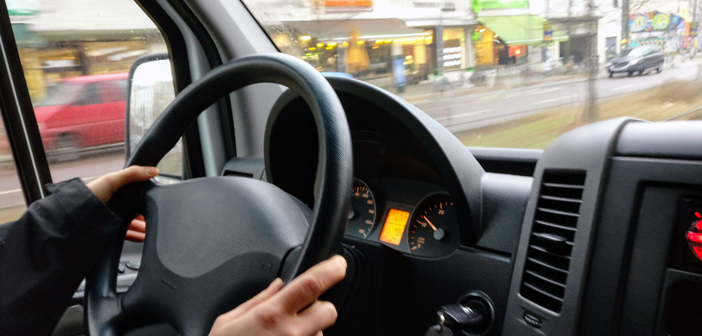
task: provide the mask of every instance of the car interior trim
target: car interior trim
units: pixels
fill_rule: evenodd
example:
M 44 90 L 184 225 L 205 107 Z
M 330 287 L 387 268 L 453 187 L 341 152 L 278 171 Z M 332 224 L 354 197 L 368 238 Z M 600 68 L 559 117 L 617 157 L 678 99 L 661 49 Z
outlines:
M 612 156 L 615 151 L 617 139 L 623 127 L 636 120 L 619 118 L 584 126 L 565 134 L 553 142 L 537 164 L 532 193 L 526 209 L 510 287 L 510 293 L 503 331 L 507 334 L 534 335 L 548 334 L 557 335 L 570 335 L 576 331 L 582 293 L 592 241 L 597 226 L 601 199 Z M 566 280 L 562 298 L 555 298 L 563 301 L 555 311 L 527 299 L 521 294 L 525 277 L 525 265 L 531 261 L 527 261 L 527 256 L 532 240 L 532 230 L 536 214 L 543 206 L 540 198 L 544 177 L 547 172 L 583 172 L 585 177 L 579 209 L 576 228 L 569 257 L 570 261 L 566 267 Z M 524 323 L 525 312 L 538 316 L 544 321 L 538 330 Z
M 210 69 L 220 65 L 223 63 L 221 56 L 214 41 L 202 23 L 184 1 L 180 0 L 158 0 L 161 1 L 167 1 L 170 7 L 175 11 L 191 32 L 194 39 L 193 43 L 198 44 L 196 49 L 199 51 L 190 57 L 204 55 L 206 59 Z M 231 100 L 224 98 L 217 102 L 217 111 L 219 111 L 219 120 L 211 120 L 210 123 L 214 123 L 220 127 L 222 132 L 224 149 L 226 158 L 236 157 L 236 146 L 234 130 L 234 124 L 232 118 Z M 198 66 L 204 70 L 206 70 L 202 64 Z M 215 125 L 210 125 L 211 129 Z
M 174 87 L 176 96 L 192 82 L 186 42 L 182 33 L 177 24 L 174 20 L 158 2 L 142 1 L 137 1 L 144 11 L 152 20 L 160 30 L 166 43 L 172 65 Z M 183 144 L 183 166 L 184 178 L 200 177 L 205 176 L 204 162 L 200 137 L 199 130 L 196 123 L 193 123 L 182 136 Z
M 212 39 L 223 62 L 252 54 L 272 52 L 279 52 L 275 46 L 256 21 L 240 1 L 210 1 L 206 2 L 187 0 L 183 0 L 202 24 Z M 247 87 L 230 94 L 232 118 L 237 156 L 246 156 L 262 154 L 264 146 L 263 142 L 265 127 L 273 102 L 285 89 L 279 85 L 273 84 L 261 84 L 254 87 Z
M 3 12 L 0 16 L 0 44 L 3 67 L 0 79 L 0 93 L 3 103 L 2 116 L 12 150 L 14 162 L 17 166 L 17 172 L 27 205 L 46 196 L 45 185 L 52 182 L 52 179 L 39 131 L 25 78 L 7 7 L 4 1 L 0 6 Z M 7 94 L 12 91 L 12 95 Z

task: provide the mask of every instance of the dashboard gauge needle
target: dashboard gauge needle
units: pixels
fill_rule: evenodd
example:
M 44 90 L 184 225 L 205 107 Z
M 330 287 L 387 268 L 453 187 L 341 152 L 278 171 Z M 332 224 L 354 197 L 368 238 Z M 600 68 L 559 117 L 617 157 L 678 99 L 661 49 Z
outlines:
M 422 216 L 431 227 L 435 232 L 437 229 L 426 216 Z

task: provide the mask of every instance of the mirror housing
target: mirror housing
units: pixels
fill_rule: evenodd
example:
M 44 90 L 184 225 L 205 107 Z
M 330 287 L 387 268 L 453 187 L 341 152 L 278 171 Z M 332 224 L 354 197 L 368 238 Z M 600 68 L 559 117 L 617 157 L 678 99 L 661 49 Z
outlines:
M 167 52 L 142 56 L 134 62 L 130 70 L 128 79 L 125 122 L 125 150 L 127 160 L 131 155 L 133 150 L 154 122 L 175 98 L 175 89 L 171 65 Z M 158 165 L 162 175 L 171 178 L 182 179 L 183 173 L 183 151 L 182 140 L 170 151 Z

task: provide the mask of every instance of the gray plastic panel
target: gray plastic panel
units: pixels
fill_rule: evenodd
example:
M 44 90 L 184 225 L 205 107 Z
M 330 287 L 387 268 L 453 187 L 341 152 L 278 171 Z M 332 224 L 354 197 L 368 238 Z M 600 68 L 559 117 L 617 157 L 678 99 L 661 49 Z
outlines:
M 242 157 L 236 157 L 231 159 L 225 164 L 221 176 L 236 176 L 249 177 L 257 179 L 262 179 L 265 166 L 263 155 L 252 155 L 254 156 Z
M 623 130 L 617 146 L 617 155 L 625 156 L 686 159 L 702 159 L 702 121 L 678 121 L 676 122 L 642 123 L 633 123 L 629 125 Z
M 612 161 L 600 219 L 592 249 L 586 287 L 584 288 L 578 335 L 653 335 L 656 316 L 660 314 L 660 295 L 671 242 L 670 235 L 674 228 L 678 202 L 682 196 L 699 195 L 700 191 L 690 192 L 690 186 L 702 186 L 702 162 L 679 160 L 621 157 L 614 157 Z M 637 124 L 631 123 L 626 128 Z
M 544 151 L 539 149 L 530 149 L 508 148 L 480 147 L 466 147 L 476 159 L 481 160 L 481 159 L 490 160 L 510 161 L 517 162 L 531 162 L 536 163 L 541 157 Z
M 482 179 L 482 193 L 481 234 L 476 244 L 479 247 L 493 251 L 497 251 L 514 255 L 519 241 L 523 216 L 532 186 L 533 178 L 501 174 L 485 173 Z
M 617 137 L 622 127 L 632 119 L 621 118 L 591 124 L 566 133 L 556 140 L 551 145 L 543 154 L 537 165 L 531 194 L 524 219 L 511 282 L 510 293 L 504 325 L 504 335 L 555 335 L 564 336 L 574 334 L 578 319 L 578 310 L 586 265 L 592 234 L 598 208 L 603 178 L 614 149 Z M 560 313 L 550 311 L 523 298 L 519 293 L 532 226 L 542 178 L 545 170 L 566 171 L 586 171 L 586 178 L 580 211 L 566 286 L 563 307 Z M 523 318 L 525 311 L 542 319 L 541 327 L 537 329 L 527 324 Z

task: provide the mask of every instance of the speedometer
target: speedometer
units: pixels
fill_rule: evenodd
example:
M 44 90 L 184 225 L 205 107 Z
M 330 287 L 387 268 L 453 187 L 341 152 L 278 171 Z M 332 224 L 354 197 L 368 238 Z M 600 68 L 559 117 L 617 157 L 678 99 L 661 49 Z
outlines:
M 411 253 L 424 256 L 435 257 L 448 255 L 458 246 L 459 240 L 458 224 L 454 204 L 449 195 L 443 194 L 433 194 L 423 199 L 414 211 L 408 232 L 408 240 Z
M 374 226 L 376 215 L 376 206 L 373 194 L 368 186 L 362 181 L 354 178 L 353 187 L 351 210 L 349 214 L 349 222 L 346 230 L 346 234 L 365 239 L 370 233 Z

